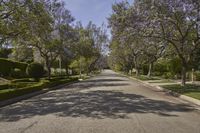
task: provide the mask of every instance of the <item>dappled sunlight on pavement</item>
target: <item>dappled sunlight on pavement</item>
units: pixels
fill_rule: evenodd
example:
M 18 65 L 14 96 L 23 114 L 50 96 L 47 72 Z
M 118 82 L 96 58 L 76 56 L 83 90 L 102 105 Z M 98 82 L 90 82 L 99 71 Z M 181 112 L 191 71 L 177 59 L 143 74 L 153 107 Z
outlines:
M 193 133 L 199 133 L 200 129 L 200 113 L 192 106 L 179 101 L 179 99 L 168 96 L 161 92 L 146 87 L 140 84 L 136 81 L 132 81 L 125 77 L 117 74 L 109 70 L 106 70 L 100 75 L 87 80 L 64 87 L 32 98 L 0 109 L 0 128 L 4 130 L 0 132 L 5 133 L 11 132 L 15 133 L 22 132 L 56 132 L 58 131 L 62 133 L 68 132 L 73 133 L 100 133 L 103 131 L 107 133 L 114 132 L 122 132 L 124 131 L 128 133 L 147 132 L 147 130 L 151 133 L 161 132 L 166 133 L 188 133 L 190 130 Z M 163 131 L 162 129 L 169 129 Z

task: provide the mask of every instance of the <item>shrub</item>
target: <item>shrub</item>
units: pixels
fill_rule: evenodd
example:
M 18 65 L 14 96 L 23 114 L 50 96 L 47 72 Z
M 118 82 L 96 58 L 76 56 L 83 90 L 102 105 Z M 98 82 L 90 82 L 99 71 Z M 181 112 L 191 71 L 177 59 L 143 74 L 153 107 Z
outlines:
M 145 64 L 146 65 L 142 65 L 142 73 L 143 75 L 147 75 L 149 70 L 149 66 Z
M 154 73 L 156 76 L 160 76 L 164 74 L 164 73 L 168 71 L 167 69 L 167 65 L 169 65 L 164 61 L 160 61 L 156 63 L 155 63 L 154 67 L 153 70 L 154 68 Z
M 200 81 L 200 71 L 197 71 L 193 74 L 195 75 L 195 79 L 198 81 Z
M 26 74 L 26 68 L 28 64 L 26 63 L 18 62 L 2 58 L 0 58 L 0 75 L 3 76 L 11 76 L 11 72 L 15 69 L 20 69 L 20 70 L 22 74 Z
M 1 84 L 0 86 L 0 90 L 7 89 L 9 88 L 9 84 Z
M 11 77 L 15 78 L 19 78 L 26 77 L 26 76 L 21 70 L 21 69 L 16 68 L 12 70 L 11 73 Z
M 39 63 L 32 63 L 28 65 L 27 69 L 27 73 L 28 75 L 36 80 L 39 80 L 45 73 L 45 71 L 43 65 L 42 65 Z
M 170 79 L 174 78 L 174 75 L 173 74 L 169 72 L 165 72 L 162 77 L 166 79 Z
M 11 81 L 11 83 L 15 83 L 26 82 L 35 82 L 33 79 L 29 78 L 22 78 L 20 79 L 15 79 Z
M 0 91 L 0 101 L 3 100 L 4 100 L 18 96 L 19 96 L 29 93 L 37 91 L 42 89 L 44 85 L 44 84 L 45 83 L 41 82 L 37 84 L 35 84 L 35 85 L 22 88 L 18 89 L 8 89 Z
M 168 62 L 168 66 L 169 72 L 170 72 L 175 75 L 176 74 L 181 74 L 181 71 L 182 67 L 181 60 L 178 58 L 174 58 L 172 59 Z
M 32 84 L 31 82 L 29 85 L 29 82 L 25 82 L 17 83 L 18 84 L 14 83 L 10 84 L 6 86 L 7 85 L 1 86 L 0 87 L 2 87 L 2 89 L 0 89 L 0 101 L 5 100 L 19 96 L 30 93 L 41 90 L 46 87 L 52 87 L 63 84 L 75 81 L 78 81 L 78 79 L 77 77 L 71 78 L 67 78 L 57 77 L 51 80 L 43 79 L 39 82 L 36 82 Z M 25 83 L 27 84 L 25 85 L 24 83 Z M 25 79 L 23 80 L 25 81 Z

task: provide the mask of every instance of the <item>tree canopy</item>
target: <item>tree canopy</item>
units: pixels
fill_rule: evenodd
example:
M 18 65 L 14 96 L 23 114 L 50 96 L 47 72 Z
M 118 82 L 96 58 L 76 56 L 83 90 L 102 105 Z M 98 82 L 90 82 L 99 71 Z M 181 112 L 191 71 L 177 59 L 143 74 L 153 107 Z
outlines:
M 145 64 L 149 64 L 149 71 L 148 75 L 151 76 L 151 70 L 152 66 L 156 61 L 169 53 L 174 53 L 175 56 L 180 59 L 182 68 L 182 85 L 185 85 L 186 79 L 186 73 L 190 68 L 194 67 L 191 62 L 193 62 L 197 51 L 200 46 L 200 5 L 200 1 L 190 0 L 135 0 L 132 6 L 129 3 L 125 2 L 116 3 L 113 7 L 113 14 L 109 18 L 109 24 L 111 28 L 113 37 L 111 42 L 115 42 L 115 47 L 111 46 L 111 58 L 117 56 L 118 52 L 115 53 L 116 49 L 123 49 L 122 53 L 132 55 L 132 58 L 126 58 L 129 56 L 123 55 L 124 60 L 126 62 L 121 64 L 131 66 L 126 70 L 131 70 L 135 68 L 137 72 L 142 66 L 141 65 Z M 133 50 L 130 52 L 131 48 Z

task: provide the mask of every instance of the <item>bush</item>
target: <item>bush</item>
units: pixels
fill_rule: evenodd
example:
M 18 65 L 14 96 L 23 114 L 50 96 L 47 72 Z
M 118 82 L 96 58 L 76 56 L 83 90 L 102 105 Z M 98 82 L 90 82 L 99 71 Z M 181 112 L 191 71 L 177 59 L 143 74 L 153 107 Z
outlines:
M 143 75 L 147 75 L 149 70 L 149 66 L 145 64 L 146 65 L 142 65 L 142 73 Z
M 20 89 L 8 89 L 0 91 L 0 101 L 3 100 L 4 100 L 18 96 L 19 96 L 29 93 L 37 91 L 42 89 L 44 85 L 44 83 L 42 82 L 39 83 L 32 86 L 25 87 Z
M 76 60 L 74 61 L 70 64 L 69 68 L 73 70 L 73 74 L 79 74 L 79 67 L 80 69 L 79 62 Z
M 6 59 L 0 58 L 0 76 L 11 76 L 11 72 L 15 69 L 20 69 L 21 73 L 22 74 L 26 75 L 24 74 L 26 74 L 26 69 L 28 65 L 27 63 L 18 62 Z
M 176 57 L 176 58 L 171 59 L 168 63 L 168 67 L 169 71 L 170 72 L 175 75 L 176 74 L 181 74 L 182 66 L 181 60 L 180 59 Z
M 169 72 L 165 72 L 162 77 L 166 79 L 170 79 L 174 78 L 174 75 L 173 74 Z
M 11 77 L 15 78 L 19 78 L 26 77 L 26 76 L 21 70 L 21 69 L 16 68 L 12 70 L 11 73 Z
M 167 70 L 167 66 L 168 64 L 164 61 L 160 61 L 156 63 L 155 64 L 153 70 L 154 68 L 154 75 L 159 76 L 163 75 L 163 74 L 169 70 Z
M 6 86 L 7 85 L 2 86 L 2 89 L 0 89 L 0 101 L 5 100 L 19 96 L 30 93 L 41 90 L 46 87 L 52 87 L 63 84 L 75 81 L 78 81 L 78 79 L 77 77 L 71 78 L 67 78 L 67 79 L 63 77 L 57 77 L 50 80 L 44 79 L 43 79 L 39 82 L 31 83 L 27 82 L 16 83 L 18 84 L 14 83 L 9 84 Z M 27 84 L 25 85 L 24 83 L 25 83 Z M 23 80 L 25 81 L 25 79 Z
M 200 71 L 196 71 L 194 74 L 195 76 L 195 80 L 200 81 Z
M 39 63 L 32 63 L 28 65 L 27 69 L 27 73 L 28 75 L 36 80 L 39 80 L 45 73 L 45 71 L 43 65 L 42 65 Z
M 9 88 L 9 84 L 1 84 L 0 86 L 0 90 L 7 89 Z

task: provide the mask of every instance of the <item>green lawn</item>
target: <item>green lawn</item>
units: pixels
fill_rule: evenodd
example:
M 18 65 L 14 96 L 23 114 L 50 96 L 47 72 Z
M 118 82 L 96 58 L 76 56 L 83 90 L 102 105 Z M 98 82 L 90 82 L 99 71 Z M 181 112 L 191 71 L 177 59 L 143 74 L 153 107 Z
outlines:
M 178 85 L 168 85 L 160 86 L 166 89 L 171 90 L 180 94 L 182 94 L 193 98 L 198 99 L 200 100 L 200 85 L 187 84 L 187 85 L 183 87 L 184 86 Z
M 138 76 L 134 76 L 134 78 L 138 78 L 137 79 L 145 81 L 150 80 L 160 80 L 160 78 L 156 77 L 149 77 L 145 75 L 140 75 Z
M 150 83 L 174 83 L 174 81 L 166 79 L 167 80 L 163 79 L 165 80 L 153 81 L 148 82 Z
M 76 77 L 54 77 L 49 80 L 46 78 L 41 79 L 39 82 L 36 82 L 30 79 L 25 79 L 13 80 L 11 83 L 7 84 L 0 85 L 0 101 L 5 100 L 19 96 L 29 93 L 37 91 L 44 89 L 42 88 L 52 87 L 63 84 L 68 83 L 73 81 L 77 81 L 79 79 Z

